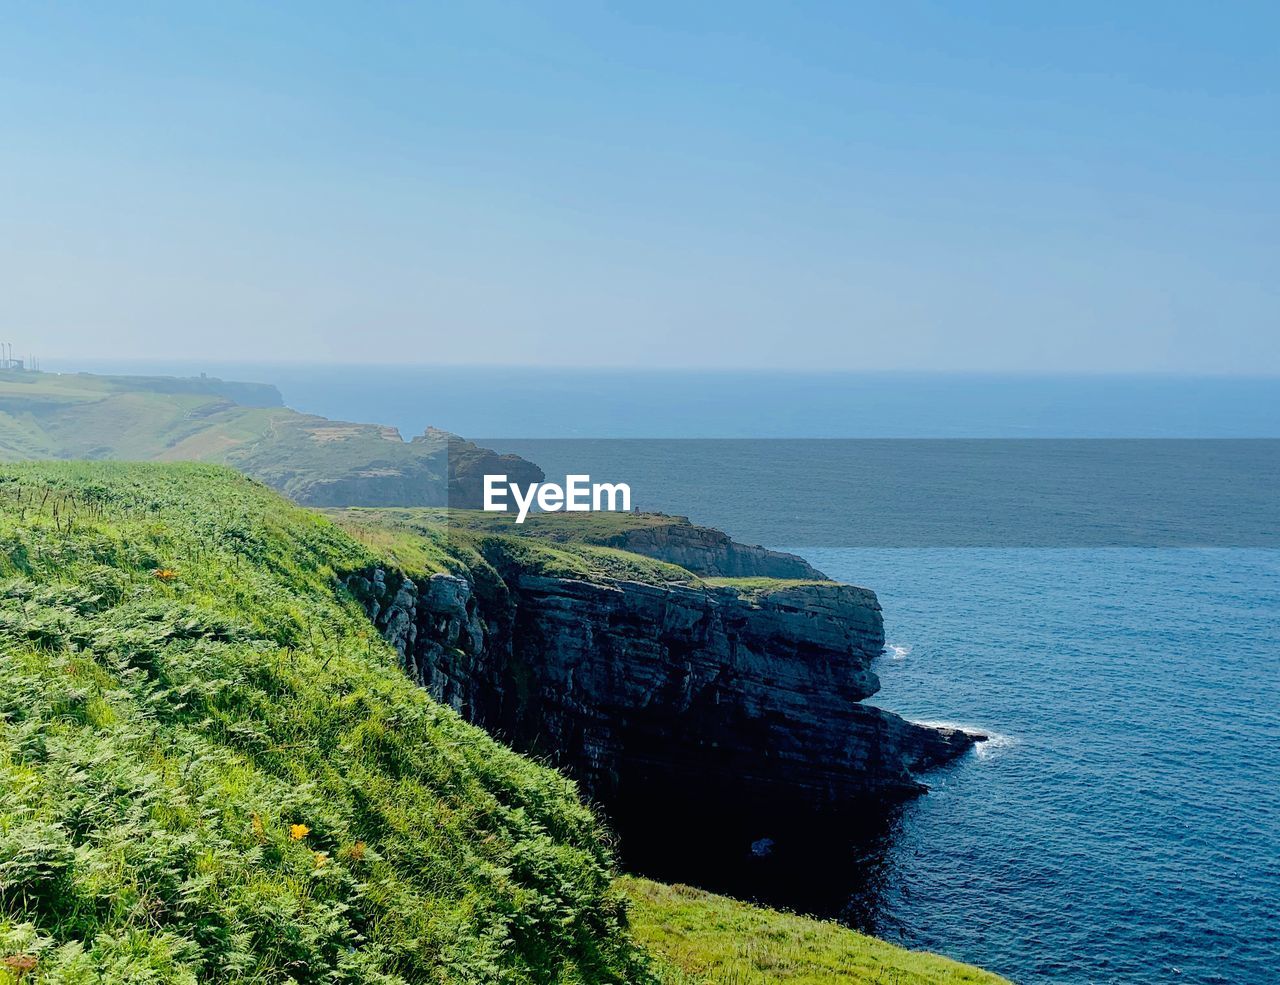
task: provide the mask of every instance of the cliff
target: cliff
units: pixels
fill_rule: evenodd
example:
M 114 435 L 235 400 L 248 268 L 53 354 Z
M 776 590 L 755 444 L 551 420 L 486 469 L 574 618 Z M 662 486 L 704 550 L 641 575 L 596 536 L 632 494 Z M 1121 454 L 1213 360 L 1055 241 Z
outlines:
M 798 580 L 826 580 L 826 576 L 796 555 L 770 550 L 760 546 L 738 544 L 722 531 L 690 524 L 686 517 L 674 517 L 667 523 L 635 528 L 603 541 L 606 546 L 612 546 L 679 565 L 699 575 L 738 578 L 759 577 Z
M 466 570 L 415 577 L 382 566 L 351 574 L 343 582 L 399 653 L 408 672 L 440 700 L 523 751 L 546 757 L 571 771 L 589 794 L 611 808 L 658 788 L 668 797 L 710 799 L 726 804 L 762 803 L 780 795 L 809 806 L 835 805 L 863 798 L 900 798 L 926 789 L 914 773 L 957 756 L 979 738 L 957 730 L 922 726 L 862 703 L 880 687 L 871 665 L 885 644 L 880 606 L 873 591 L 829 582 L 703 581 L 639 580 L 563 573 L 516 538 L 489 536 L 474 541 L 481 562 Z
M 388 636 L 455 685 L 454 698 L 484 694 L 490 668 L 470 679 L 464 657 L 502 654 L 499 603 L 506 584 L 479 549 L 538 578 L 583 581 L 629 571 L 648 588 L 681 578 L 678 569 L 604 548 L 585 548 L 577 559 L 506 542 L 411 545 L 386 535 L 372 547 L 230 469 L 204 465 L 77 462 L 0 465 L 0 925 L 0 981 L 142 981 L 557 982 L 602 985 L 744 980 L 806 968 L 828 981 L 995 982 L 974 970 L 881 943 L 839 928 L 646 881 L 614 882 L 616 843 L 566 778 L 506 748 L 441 705 L 404 675 L 398 655 L 334 581 L 334 571 L 367 571 L 365 598 Z M 703 818 L 655 798 L 669 828 L 683 839 Z M 398 566 L 411 555 L 422 573 L 406 579 Z M 436 561 L 470 577 L 424 571 Z M 826 625 L 819 635 L 838 642 L 840 628 Z

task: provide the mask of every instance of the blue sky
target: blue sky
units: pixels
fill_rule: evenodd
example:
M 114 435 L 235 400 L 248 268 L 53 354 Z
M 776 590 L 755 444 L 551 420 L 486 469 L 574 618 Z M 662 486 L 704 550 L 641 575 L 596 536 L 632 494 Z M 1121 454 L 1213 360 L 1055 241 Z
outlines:
M 50 358 L 163 358 L 852 369 L 1280 373 L 1280 17 L 1274 4 L 1028 3 L 252 4 L 248 3 L 0 5 L 0 283 L 4 337 Z

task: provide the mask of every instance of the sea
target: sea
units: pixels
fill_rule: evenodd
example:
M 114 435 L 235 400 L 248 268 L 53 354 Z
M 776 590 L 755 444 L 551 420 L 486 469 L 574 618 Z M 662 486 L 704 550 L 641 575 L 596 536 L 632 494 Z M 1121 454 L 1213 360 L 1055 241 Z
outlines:
M 964 376 L 904 374 L 654 372 L 467 368 L 110 364 L 76 369 L 190 372 L 275 382 L 291 407 L 332 417 L 397 425 L 407 437 L 431 424 L 518 450 L 536 440 L 557 439 L 553 474 L 583 462 L 622 464 L 616 449 L 698 440 L 697 468 L 710 475 L 772 474 L 767 495 L 739 494 L 672 503 L 677 476 L 638 475 L 641 505 L 652 504 L 801 555 L 832 577 L 874 588 L 883 606 L 888 646 L 875 667 L 883 686 L 870 702 L 915 720 L 963 725 L 991 736 L 963 758 L 923 776 L 931 790 L 871 823 L 803 839 L 765 830 L 740 847 L 736 864 L 685 873 L 683 881 L 830 918 L 896 942 L 983 966 L 1021 983 L 1271 983 L 1280 980 L 1280 561 L 1277 486 L 1280 380 L 1138 376 Z M 915 443 L 891 448 L 894 489 L 923 488 L 946 466 L 963 508 L 942 494 L 887 517 L 904 495 L 869 497 L 881 464 L 846 484 L 808 481 L 804 461 L 838 462 L 813 442 L 872 442 L 880 463 L 885 441 Z M 990 513 L 1035 508 L 1022 485 L 1000 494 L 1001 475 L 1050 477 L 1043 489 L 1061 488 L 1054 468 L 1064 468 L 1075 506 L 1022 524 L 991 523 Z M 1187 485 L 1249 522 L 1196 522 L 1207 510 L 1181 500 L 1175 525 L 1144 524 L 1172 494 Z M 978 443 L 982 480 L 966 484 L 947 451 L 956 439 Z M 903 518 L 944 502 L 952 511 L 946 523 L 907 527 Z M 992 469 L 990 454 L 1017 447 L 1013 469 Z M 1188 462 L 1183 479 L 1170 480 L 1169 459 Z M 978 536 L 964 517 L 986 516 Z M 1094 502 L 1092 487 L 1116 492 Z

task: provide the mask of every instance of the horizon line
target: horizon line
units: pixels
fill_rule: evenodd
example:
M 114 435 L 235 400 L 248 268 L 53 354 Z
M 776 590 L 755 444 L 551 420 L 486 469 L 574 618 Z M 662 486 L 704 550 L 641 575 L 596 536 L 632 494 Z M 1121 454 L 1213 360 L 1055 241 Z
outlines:
M 1253 373 L 1126 368 L 1108 369 L 993 369 L 771 367 L 761 366 L 631 366 L 619 364 L 576 365 L 572 364 L 454 362 L 388 362 L 298 359 L 273 359 L 249 360 L 189 357 L 41 357 L 40 362 L 118 365 L 199 367 L 201 363 L 229 367 L 384 370 L 400 372 L 419 370 L 512 371 L 578 373 L 609 373 L 731 376 L 735 374 L 781 376 L 820 376 L 1087 379 L 1128 378 L 1190 380 L 1280 381 L 1280 371 Z M 92 369 L 67 369 L 51 368 L 38 371 L 53 374 L 97 373 Z

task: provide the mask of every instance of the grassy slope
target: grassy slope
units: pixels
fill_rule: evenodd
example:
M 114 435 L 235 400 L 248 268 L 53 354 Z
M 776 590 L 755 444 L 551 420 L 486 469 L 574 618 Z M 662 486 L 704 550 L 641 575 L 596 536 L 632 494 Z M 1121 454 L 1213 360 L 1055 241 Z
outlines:
M 0 955 L 37 956 L 42 981 L 91 981 L 96 968 L 109 980 L 159 980 L 579 982 L 641 978 L 624 931 L 603 834 L 567 779 L 513 754 L 435 703 L 403 675 L 361 614 L 332 591 L 332 571 L 368 563 L 370 555 L 326 521 L 229 472 L 208 466 L 14 465 L 0 470 L 0 788 Z
M 475 539 L 518 538 L 528 551 L 535 550 L 530 542 L 543 544 L 547 559 L 562 558 L 566 574 L 571 574 L 576 558 L 579 571 L 592 568 L 596 574 L 624 578 L 625 562 L 616 574 L 609 571 L 610 559 L 639 559 L 650 567 L 635 570 L 630 578 L 655 583 L 684 582 L 714 587 L 731 587 L 746 595 L 755 595 L 790 586 L 823 583 L 818 581 L 764 577 L 698 577 L 675 565 L 650 559 L 606 545 L 630 531 L 675 526 L 691 526 L 687 518 L 648 513 L 605 512 L 593 513 L 532 513 L 519 525 L 512 514 L 460 509 L 398 507 L 331 511 L 336 521 L 354 530 L 365 529 L 397 530 L 435 536 L 446 529 L 455 540 L 469 534 Z
M 140 377 L 126 378 L 77 374 L 17 373 L 0 371 L 0 408 L 28 443 L 38 442 L 47 456 L 61 458 L 116 458 L 155 459 L 170 456 L 187 443 L 193 444 L 191 458 L 218 460 L 230 450 L 263 437 L 274 418 L 295 413 L 278 407 L 246 407 L 235 404 L 217 392 L 216 381 L 208 381 L 208 392 L 198 392 L 199 381 L 170 381 Z M 0 439 L 0 457 L 15 459 L 25 457 L 17 443 Z
M 514 534 L 525 537 L 534 537 L 562 543 L 602 543 L 620 534 L 649 527 L 665 527 L 675 524 L 688 525 L 687 518 L 650 513 L 608 512 L 564 513 L 529 513 L 523 523 L 517 525 L 515 513 L 491 513 L 475 510 L 452 510 L 450 520 L 454 527 L 478 532 Z
M 567 537 L 544 541 L 540 533 L 525 536 L 522 526 L 484 523 L 483 518 L 496 516 L 475 511 L 428 508 L 399 508 L 377 509 L 357 508 L 325 512 L 356 539 L 390 553 L 409 570 L 416 570 L 413 559 L 420 559 L 426 570 L 446 570 L 449 566 L 444 556 L 469 549 L 500 565 L 507 558 L 529 573 L 588 580 L 604 578 L 658 584 L 702 585 L 705 581 L 679 566 L 621 550 L 592 544 L 581 538 Z M 572 520 L 603 515 L 599 514 L 574 514 Z M 563 525 L 569 531 L 574 527 L 572 522 Z
M 788 983 L 798 985 L 929 985 L 940 982 L 949 985 L 999 985 L 1004 978 L 931 954 L 907 951 L 831 923 L 762 909 L 684 886 L 668 886 L 630 877 L 619 880 L 632 902 L 632 923 L 636 936 L 664 962 L 661 979 L 670 985 L 695 982 L 753 985 L 757 983 Z
M 415 570 L 454 570 L 475 560 L 473 545 L 536 551 L 541 563 L 607 574 L 632 563 L 657 578 L 668 566 L 497 538 L 452 540 L 436 530 L 348 522 L 357 538 L 234 473 L 217 467 L 64 463 L 0 466 L 0 982 L 11 983 L 36 959 L 23 981 L 578 982 L 708 981 L 917 982 L 995 981 L 989 977 L 961 978 L 954 963 L 904 951 L 825 925 L 628 878 L 614 886 L 607 839 L 569 781 L 499 746 L 408 682 L 361 614 L 334 593 L 332 574 L 392 556 Z M 627 933 L 620 889 L 634 900 L 634 933 L 657 957 L 646 958 Z

